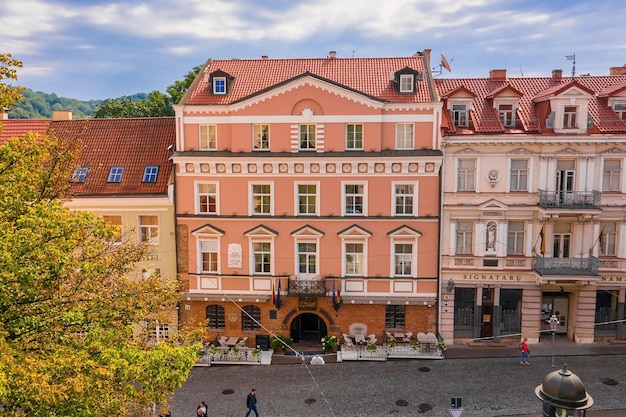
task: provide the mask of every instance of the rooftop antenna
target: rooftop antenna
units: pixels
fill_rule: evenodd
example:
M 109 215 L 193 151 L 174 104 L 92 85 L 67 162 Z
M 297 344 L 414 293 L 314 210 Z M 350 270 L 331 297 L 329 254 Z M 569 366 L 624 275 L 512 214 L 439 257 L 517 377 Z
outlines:
M 576 55 L 575 53 L 572 55 L 567 55 L 565 56 L 567 60 L 569 60 L 573 61 L 572 68 L 572 78 L 576 77 L 575 76 Z
M 352 50 L 352 58 L 354 58 L 355 54 L 355 50 Z
M 442 52 L 440 55 L 441 56 L 441 60 L 439 65 L 435 67 L 432 68 L 433 72 L 433 76 L 437 76 L 442 74 L 444 68 L 449 72 L 451 72 L 451 68 L 450 64 Z M 449 61 L 451 62 L 454 60 L 452 59 Z
M 521 77 L 524 77 L 523 68 L 522 69 L 522 64 L 519 64 L 520 69 Z

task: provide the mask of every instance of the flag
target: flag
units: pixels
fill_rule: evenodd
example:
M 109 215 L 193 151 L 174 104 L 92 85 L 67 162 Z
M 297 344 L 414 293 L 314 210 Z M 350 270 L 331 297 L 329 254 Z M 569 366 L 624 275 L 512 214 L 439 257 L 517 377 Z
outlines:
M 569 60 L 575 60 L 575 54 L 573 55 L 566 55 L 566 59 Z
M 341 294 L 341 278 L 339 278 L 339 282 L 337 294 L 337 303 L 340 304 L 342 303 Z
M 337 298 L 335 286 L 335 279 L 333 278 L 332 296 L 332 303 L 334 307 L 337 307 Z
M 275 288 L 274 283 L 274 279 L 272 279 L 272 303 L 274 303 L 275 305 L 276 299 Z
M 279 277 L 278 282 L 278 287 L 275 301 L 275 305 L 277 310 L 280 310 L 281 302 L 281 280 Z
M 604 252 L 604 233 L 606 225 L 604 225 L 601 231 L 598 239 L 599 243 L 600 253 Z
M 540 237 L 541 241 L 540 246 L 540 252 L 543 256 L 545 253 L 546 247 L 545 228 L 545 222 L 542 226 L 540 233 Z

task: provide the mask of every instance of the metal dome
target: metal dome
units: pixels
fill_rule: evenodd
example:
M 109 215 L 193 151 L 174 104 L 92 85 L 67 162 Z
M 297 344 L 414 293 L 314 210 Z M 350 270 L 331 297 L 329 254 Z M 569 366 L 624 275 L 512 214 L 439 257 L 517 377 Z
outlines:
M 543 402 L 553 406 L 571 410 L 583 410 L 593 406 L 593 400 L 591 396 L 587 394 L 583 384 L 579 377 L 568 370 L 564 364 L 562 369 L 554 371 L 545 376 L 543 383 L 535 388 L 535 395 Z

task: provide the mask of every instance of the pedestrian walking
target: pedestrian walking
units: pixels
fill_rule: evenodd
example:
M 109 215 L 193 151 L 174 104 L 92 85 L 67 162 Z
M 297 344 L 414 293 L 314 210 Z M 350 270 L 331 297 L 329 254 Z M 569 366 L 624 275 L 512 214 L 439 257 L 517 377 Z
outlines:
M 248 395 L 246 400 L 247 412 L 245 416 L 245 417 L 249 417 L 251 411 L 254 411 L 256 417 L 258 417 L 259 416 L 256 405 L 257 403 L 256 391 L 253 387 Z
M 197 410 L 197 416 L 200 417 L 207 417 L 208 413 L 207 406 L 205 402 L 203 401 L 198 405 Z
M 521 354 L 520 359 L 520 365 L 530 365 L 529 359 L 530 351 L 529 346 L 527 342 L 528 341 L 527 337 L 525 337 L 520 345 Z

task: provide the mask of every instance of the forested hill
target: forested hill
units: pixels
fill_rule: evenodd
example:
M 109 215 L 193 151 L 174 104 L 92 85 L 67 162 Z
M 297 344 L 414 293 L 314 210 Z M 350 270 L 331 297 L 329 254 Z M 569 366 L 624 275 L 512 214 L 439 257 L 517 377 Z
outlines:
M 54 110 L 71 110 L 73 119 L 80 119 L 94 116 L 94 114 L 98 108 L 105 100 L 93 100 L 85 101 L 57 96 L 54 92 L 50 94 L 42 92 L 27 89 L 21 92 L 25 99 L 17 101 L 14 107 L 8 111 L 9 118 L 24 119 L 51 118 Z M 127 97 L 134 101 L 139 100 L 147 100 L 148 93 L 138 93 Z

